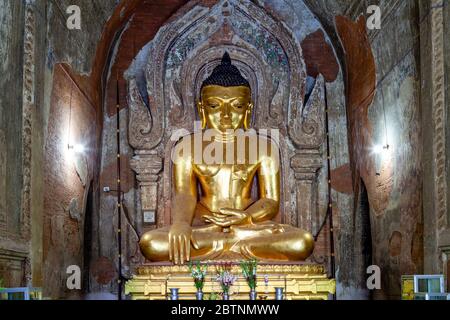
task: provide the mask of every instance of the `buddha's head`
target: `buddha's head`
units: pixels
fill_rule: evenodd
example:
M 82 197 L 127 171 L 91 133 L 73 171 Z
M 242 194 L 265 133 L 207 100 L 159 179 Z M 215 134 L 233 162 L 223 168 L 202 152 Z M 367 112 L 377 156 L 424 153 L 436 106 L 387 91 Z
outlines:
M 215 68 L 210 76 L 203 82 L 201 90 L 201 97 L 198 106 L 199 113 L 202 123 L 202 127 L 214 129 L 222 133 L 226 133 L 231 130 L 235 130 L 241 128 L 250 129 L 252 108 L 251 97 L 251 89 L 249 83 L 241 74 L 237 67 L 232 65 L 229 53 L 225 53 L 220 64 Z

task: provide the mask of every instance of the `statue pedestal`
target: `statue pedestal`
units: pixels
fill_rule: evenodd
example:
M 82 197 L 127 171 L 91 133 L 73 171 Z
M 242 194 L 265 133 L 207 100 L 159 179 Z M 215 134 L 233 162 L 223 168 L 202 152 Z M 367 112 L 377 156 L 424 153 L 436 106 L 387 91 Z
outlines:
M 328 279 L 324 267 L 320 265 L 310 264 L 274 263 L 276 264 L 259 264 L 257 271 L 257 299 L 275 300 L 275 288 L 283 288 L 285 299 L 290 300 L 327 300 L 330 294 L 334 294 L 336 286 L 334 279 Z M 179 300 L 195 300 L 196 289 L 193 280 L 190 275 L 188 266 L 175 266 L 171 264 L 146 264 L 137 268 L 135 276 L 125 284 L 125 293 L 130 294 L 133 300 L 167 300 L 170 296 L 170 289 L 179 287 Z M 208 266 L 203 292 L 205 301 L 210 299 L 211 295 L 217 295 L 217 299 L 221 299 L 221 286 L 216 280 L 216 266 L 218 262 L 211 262 Z M 232 266 L 232 272 L 239 278 L 230 290 L 231 300 L 249 300 L 250 289 L 242 275 L 241 267 L 237 264 Z M 264 279 L 268 279 L 267 284 Z

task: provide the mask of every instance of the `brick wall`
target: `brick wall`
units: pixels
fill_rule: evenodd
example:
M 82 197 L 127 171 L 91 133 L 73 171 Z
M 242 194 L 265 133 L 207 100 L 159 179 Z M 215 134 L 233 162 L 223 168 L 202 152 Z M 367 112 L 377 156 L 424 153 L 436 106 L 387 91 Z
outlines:
M 66 71 L 62 65 L 55 65 L 47 138 L 45 142 L 44 155 L 44 227 L 43 242 L 45 295 L 53 297 L 64 297 L 66 292 L 61 284 L 65 284 L 66 270 L 69 265 L 77 265 L 81 267 L 83 263 L 82 259 L 84 212 L 86 193 L 89 183 L 94 176 L 95 166 L 98 147 L 96 143 L 96 114 L 93 107 Z M 82 144 L 86 150 L 82 153 L 77 153 L 69 150 L 68 144 Z
M 136 7 L 134 15 L 127 28 L 121 37 L 118 51 L 111 69 L 111 75 L 108 81 L 106 99 L 107 113 L 110 117 L 116 113 L 116 76 L 119 75 L 120 93 L 120 105 L 123 107 L 127 106 L 127 89 L 125 80 L 123 78 L 123 74 L 129 67 L 134 58 L 144 45 L 151 41 L 158 31 L 161 26 L 184 4 L 189 1 L 184 0 L 158 0 L 154 1 L 144 1 Z

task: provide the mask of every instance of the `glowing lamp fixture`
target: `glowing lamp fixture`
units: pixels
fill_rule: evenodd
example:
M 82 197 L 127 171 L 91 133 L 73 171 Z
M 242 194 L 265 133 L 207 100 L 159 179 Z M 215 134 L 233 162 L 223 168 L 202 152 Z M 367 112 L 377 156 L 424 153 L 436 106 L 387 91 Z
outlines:
M 68 134 L 67 141 L 69 141 L 68 146 L 67 144 L 69 154 L 72 158 L 75 154 L 82 154 L 86 151 L 84 145 L 80 144 L 70 144 L 71 138 L 71 130 L 72 110 L 72 98 L 73 86 L 71 86 L 70 96 L 69 111 L 68 130 Z

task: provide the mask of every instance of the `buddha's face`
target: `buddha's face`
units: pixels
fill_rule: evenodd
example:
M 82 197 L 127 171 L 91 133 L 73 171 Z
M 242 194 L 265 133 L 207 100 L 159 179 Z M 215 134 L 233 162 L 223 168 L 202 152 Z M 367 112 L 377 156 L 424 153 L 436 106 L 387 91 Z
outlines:
M 208 127 L 216 130 L 222 133 L 225 133 L 230 130 L 235 130 L 244 127 L 244 122 L 249 120 L 251 113 L 251 89 L 245 86 L 240 86 L 226 87 L 213 85 L 203 87 L 201 94 L 200 111 L 203 112 L 205 122 Z

